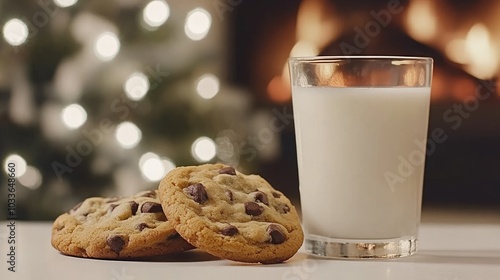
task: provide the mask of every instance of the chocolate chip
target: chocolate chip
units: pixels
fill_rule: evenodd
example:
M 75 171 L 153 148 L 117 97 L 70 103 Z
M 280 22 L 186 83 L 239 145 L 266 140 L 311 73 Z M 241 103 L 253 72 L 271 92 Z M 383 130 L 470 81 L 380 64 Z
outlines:
M 279 213 L 284 214 L 288 213 L 290 211 L 290 207 L 288 205 L 284 204 L 279 204 L 277 208 L 277 209 Z
M 267 229 L 267 233 L 270 235 L 270 239 L 269 242 L 273 244 L 280 244 L 284 242 L 286 238 L 284 233 L 282 231 L 278 226 L 274 224 L 270 224 Z
M 136 228 L 137 229 L 140 231 L 142 231 L 146 228 L 150 228 L 149 227 L 146 223 L 141 223 L 137 225 Z
M 142 204 L 141 208 L 141 212 L 144 213 L 158 213 L 163 212 L 163 210 L 161 204 L 153 202 L 146 202 Z
M 225 167 L 219 170 L 219 174 L 236 175 L 236 171 L 235 170 L 233 167 L 227 166 L 229 167 Z
M 273 191 L 272 194 L 274 198 L 280 198 L 281 196 L 281 194 Z
M 208 196 L 206 191 L 204 185 L 200 183 L 196 183 L 196 184 L 191 185 L 184 189 L 184 191 L 188 193 L 193 199 L 196 202 L 200 204 L 201 204 L 207 200 L 208 200 Z
M 83 203 L 84 202 L 80 202 L 74 206 L 70 211 L 70 213 L 75 211 L 80 208 Z
M 230 202 L 233 202 L 233 193 L 229 190 L 225 190 L 225 193 L 228 197 Z
M 154 191 L 149 191 L 144 194 L 140 196 L 142 197 L 149 197 L 153 198 L 156 197 L 156 192 Z
M 235 226 L 229 225 L 229 226 L 225 228 L 220 231 L 221 234 L 227 236 L 233 236 L 239 233 L 239 231 Z
M 263 212 L 264 208 L 258 204 L 254 202 L 246 202 L 244 203 L 245 209 L 245 213 L 249 215 L 255 216 L 259 215 Z
M 138 203 L 137 203 L 134 201 L 130 201 L 129 203 L 131 207 L 132 216 L 133 215 L 135 215 L 138 209 L 138 205 L 139 207 Z
M 108 236 L 108 237 L 106 241 L 107 245 L 109 245 L 112 251 L 113 251 L 118 254 L 120 253 L 125 245 L 125 241 L 122 237 L 116 235 Z
M 260 191 L 258 191 L 254 193 L 254 198 L 256 202 L 260 202 L 266 205 L 269 205 L 268 199 L 266 194 Z
M 177 233 L 176 233 L 169 235 L 167 238 L 167 240 L 171 240 L 179 237 L 181 236 Z

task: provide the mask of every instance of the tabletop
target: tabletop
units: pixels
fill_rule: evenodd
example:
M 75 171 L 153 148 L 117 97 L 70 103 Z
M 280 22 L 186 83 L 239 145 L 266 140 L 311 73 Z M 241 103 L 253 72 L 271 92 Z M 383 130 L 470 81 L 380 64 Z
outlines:
M 0 279 L 58 279 L 87 280 L 94 279 L 117 280 L 162 279 L 236 279 L 240 280 L 253 279 L 276 279 L 293 280 L 316 279 L 366 279 L 375 280 L 382 279 L 467 280 L 471 279 L 492 280 L 500 280 L 500 225 L 474 224 L 443 224 L 425 223 L 420 226 L 419 252 L 411 257 L 389 260 L 338 260 L 318 258 L 309 255 L 301 248 L 297 254 L 285 263 L 272 265 L 248 264 L 219 259 L 199 250 L 194 250 L 171 256 L 165 256 L 144 261 L 117 261 L 86 259 L 64 256 L 50 246 L 50 234 L 51 224 L 46 222 L 26 222 L 16 221 L 12 238 L 8 223 L 0 222 L 0 232 L 1 264 Z M 16 240 L 15 262 L 9 264 L 9 242 L 11 238 Z M 14 272 L 7 270 L 15 264 Z

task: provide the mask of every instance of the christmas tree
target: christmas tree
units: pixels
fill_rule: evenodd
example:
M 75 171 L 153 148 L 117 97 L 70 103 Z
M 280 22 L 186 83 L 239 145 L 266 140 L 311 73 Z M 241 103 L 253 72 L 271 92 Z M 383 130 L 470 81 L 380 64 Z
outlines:
M 251 95 L 224 82 L 225 58 L 224 41 L 225 27 L 220 8 L 209 1 L 196 2 L 154 0 L 149 2 L 132 0 L 110 1 L 44 0 L 37 2 L 22 0 L 2 2 L 0 9 L 3 40 L 0 46 L 0 157 L 5 168 L 1 181 L 7 183 L 8 163 L 16 165 L 15 207 L 17 219 L 51 219 L 88 196 L 124 196 L 146 189 L 154 189 L 164 174 L 176 166 L 213 162 L 224 162 L 248 171 L 259 162 L 260 152 L 247 141 L 256 130 L 256 123 L 266 123 L 270 114 L 260 114 L 252 105 Z M 7 198 L 8 188 L 2 188 L 2 197 Z M 1 199 L 0 206 L 6 208 L 7 199 Z

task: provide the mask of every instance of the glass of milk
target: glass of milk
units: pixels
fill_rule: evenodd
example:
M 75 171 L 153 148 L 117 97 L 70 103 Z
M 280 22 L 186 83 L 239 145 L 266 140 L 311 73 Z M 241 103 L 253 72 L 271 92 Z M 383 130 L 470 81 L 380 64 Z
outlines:
M 408 256 L 416 253 L 418 229 L 420 218 L 433 60 L 425 57 L 407 57 L 367 56 L 337 57 L 318 56 L 320 57 L 289 58 L 298 161 L 302 217 L 303 224 L 306 234 L 305 248 L 308 252 L 315 255 L 337 258 L 392 258 Z

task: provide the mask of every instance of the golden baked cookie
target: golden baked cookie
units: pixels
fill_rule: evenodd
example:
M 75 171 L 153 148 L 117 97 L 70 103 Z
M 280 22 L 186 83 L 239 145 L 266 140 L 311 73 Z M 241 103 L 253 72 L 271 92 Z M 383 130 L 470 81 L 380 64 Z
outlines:
M 78 204 L 68 213 L 63 214 L 55 220 L 52 229 L 51 243 L 54 248 L 67 255 L 83 257 L 109 259 L 120 259 L 145 257 L 180 252 L 194 247 L 181 238 L 164 215 L 161 204 L 157 197 L 157 191 L 144 191 L 133 196 L 119 199 L 97 197 L 89 198 Z
M 304 238 L 299 218 L 294 206 L 282 193 L 276 190 L 260 176 L 242 174 L 231 167 L 220 164 L 207 164 L 199 166 L 180 167 L 170 171 L 161 182 L 158 191 L 164 212 L 179 234 L 191 244 L 215 256 L 232 260 L 246 262 L 275 263 L 283 262 L 293 256 L 301 246 Z

